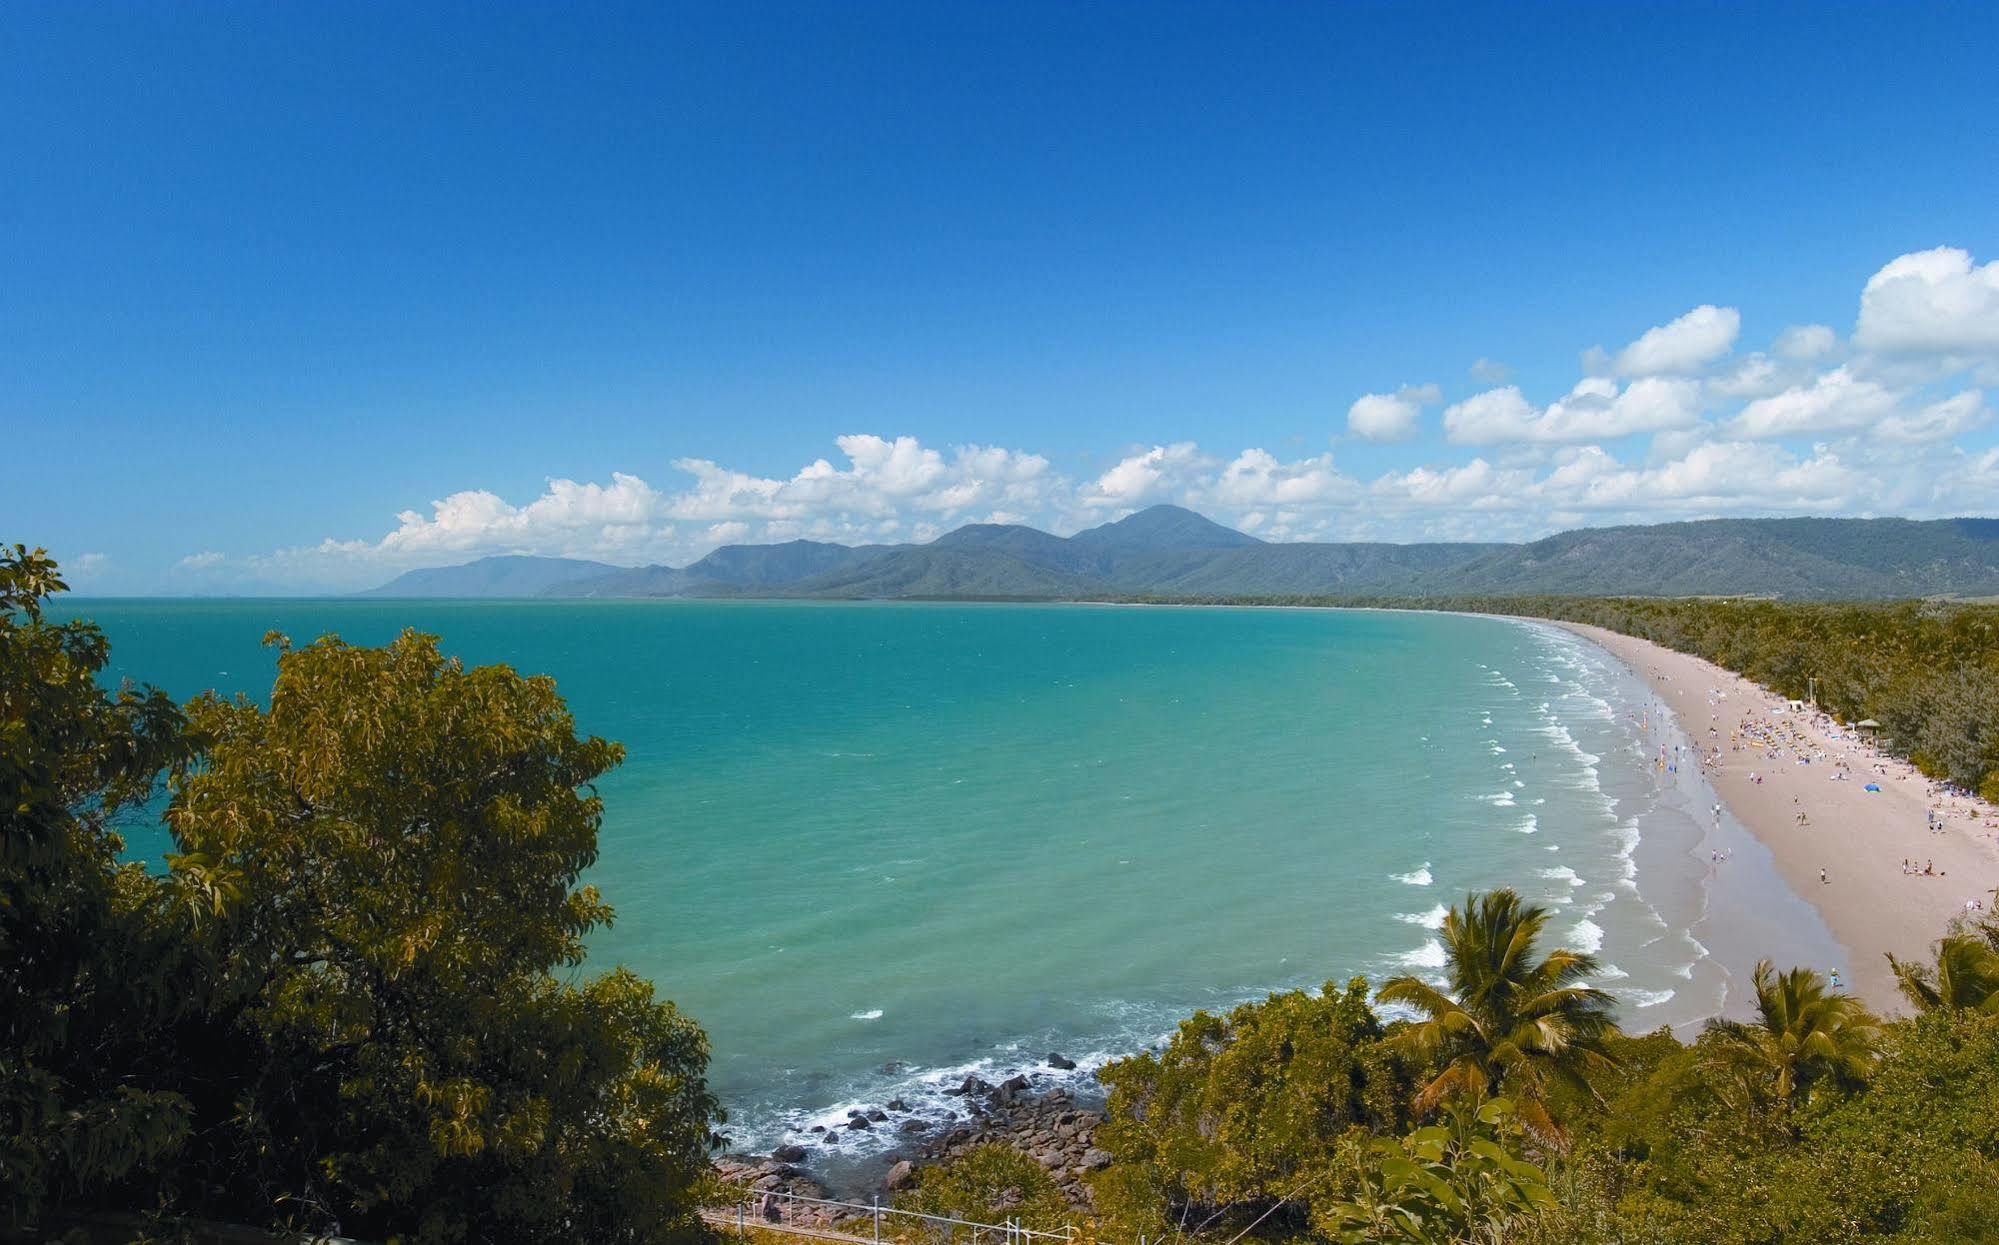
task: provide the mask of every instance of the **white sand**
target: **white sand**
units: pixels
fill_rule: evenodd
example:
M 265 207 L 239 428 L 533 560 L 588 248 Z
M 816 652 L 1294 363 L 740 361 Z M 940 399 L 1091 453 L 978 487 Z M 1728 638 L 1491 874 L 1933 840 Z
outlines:
M 1711 758 L 1703 769 L 1730 812 L 1770 850 L 1786 883 L 1816 908 L 1850 957 L 1844 984 L 1871 1006 L 1883 1012 L 1906 1011 L 1883 953 L 1927 959 L 1929 945 L 1975 900 L 1990 909 L 1999 880 L 1999 808 L 1978 800 L 1947 795 L 1913 767 L 1879 753 L 1866 738 L 1816 713 L 1771 712 L 1786 705 L 1782 697 L 1706 661 L 1600 628 L 1560 623 L 1619 657 L 1671 708 L 1694 745 Z M 1905 859 L 1934 873 L 1904 874 Z

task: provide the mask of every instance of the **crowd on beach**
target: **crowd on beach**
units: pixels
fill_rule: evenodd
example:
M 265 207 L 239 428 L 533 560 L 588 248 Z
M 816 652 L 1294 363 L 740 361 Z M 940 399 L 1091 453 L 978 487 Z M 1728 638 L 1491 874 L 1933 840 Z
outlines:
M 1676 771 L 1689 754 L 1704 775 L 1714 776 L 1730 757 L 1756 765 L 1742 776 L 1756 788 L 1786 774 L 1844 784 L 1862 780 L 1854 796 L 1867 799 L 1887 785 L 1922 784 L 1928 835 L 1945 835 L 1958 826 L 1999 843 L 1999 809 L 1968 791 L 1925 776 L 1910 762 L 1890 755 L 1864 730 L 1846 727 L 1818 708 L 1768 696 L 1733 697 L 1722 687 L 1709 687 L 1704 696 L 1711 713 L 1702 738 L 1691 744 L 1659 744 L 1653 764 L 1662 772 Z M 1947 879 L 1951 875 L 1931 859 L 1903 858 L 1902 875 L 1914 878 Z M 1793 794 L 1794 824 L 1804 831 L 1813 828 L 1806 800 Z M 1640 724 L 1649 730 L 1653 714 L 1670 719 L 1670 709 L 1662 700 L 1643 716 Z M 1983 891 L 1963 902 L 1966 913 L 1983 913 L 1986 907 Z M 1728 854 L 1712 850 L 1710 868 L 1720 868 Z M 1656 682 L 1670 682 L 1670 675 L 1655 668 L 1649 673 Z M 1818 868 L 1820 884 L 1832 884 L 1826 867 Z M 1718 826 L 1723 809 L 1719 803 L 1712 808 Z

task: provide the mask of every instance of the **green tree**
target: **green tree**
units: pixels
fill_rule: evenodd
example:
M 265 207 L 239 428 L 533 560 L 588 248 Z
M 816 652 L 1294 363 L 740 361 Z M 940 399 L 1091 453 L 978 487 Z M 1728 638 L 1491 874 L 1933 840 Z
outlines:
M 689 1189 L 704 1165 L 717 1106 L 704 1085 L 707 1045 L 700 1029 L 622 969 L 577 987 L 552 975 L 583 962 L 585 935 L 612 914 L 579 874 L 594 861 L 601 804 L 590 784 L 621 758 L 617 744 L 580 737 L 552 681 L 493 666 L 468 669 L 441 654 L 435 638 L 408 632 L 380 650 L 351 646 L 331 637 L 281 655 L 269 707 L 206 695 L 189 705 L 189 718 L 207 745 L 201 765 L 178 782 L 166 817 L 182 850 L 173 863 L 180 893 L 193 897 L 200 947 L 220 978 L 221 1049 L 241 1066 L 211 1075 L 218 1139 L 205 1173 L 224 1205 L 263 1206 L 263 1217 L 422 1240 L 653 1241 L 698 1234 Z
M 151 1035 L 193 1002 L 154 885 L 137 865 L 119 867 L 120 842 L 111 821 L 152 794 L 160 774 L 187 754 L 181 715 L 161 692 L 129 687 L 107 693 L 98 681 L 108 662 L 108 645 L 99 630 L 84 622 L 53 623 L 43 616 L 43 604 L 67 588 L 45 551 L 0 547 L 0 1205 L 15 1223 L 32 1221 L 46 1204 L 98 1199 L 145 1176 L 179 1151 L 191 1132 L 191 1103 L 154 1077 L 161 1063 Z
M 1052 1175 L 1028 1155 L 1006 1144 L 987 1143 L 971 1146 L 947 1162 L 920 1168 L 914 1184 L 896 1196 L 895 1203 L 899 1209 L 990 1224 L 1012 1220 L 1037 1231 L 1057 1231 L 1075 1217 Z
M 1330 982 L 1316 995 L 1293 990 L 1240 1006 L 1221 1017 L 1201 1011 L 1182 1023 L 1162 1053 L 1147 1052 L 1108 1064 L 1098 1075 L 1110 1090 L 1105 1119 L 1093 1139 L 1116 1160 L 1093 1180 L 1098 1210 L 1122 1235 L 1156 1234 L 1173 1222 L 1198 1221 L 1235 1209 L 1245 1216 L 1304 1192 L 1324 1196 L 1332 1156 L 1342 1136 L 1355 1126 L 1394 1132 L 1407 1123 L 1411 1079 L 1399 1060 L 1382 1042 L 1382 1024 L 1369 1006 L 1366 981 L 1356 977 L 1342 990 Z
M 1970 932 L 1950 934 L 1936 943 L 1932 965 L 1924 965 L 1887 955 L 1902 994 L 1921 1011 L 1964 1009 L 1999 1014 L 1999 925 L 1983 921 Z
M 1453 1101 L 1441 1123 L 1417 1129 L 1401 1139 L 1374 1139 L 1358 1147 L 1355 1157 L 1361 1172 L 1354 1197 L 1331 1204 L 1316 1217 L 1317 1224 L 1330 1238 L 1355 1245 L 1372 1242 L 1407 1242 L 1413 1245 L 1455 1245 L 1499 1241 L 1556 1205 L 1545 1171 L 1520 1157 L 1521 1132 L 1511 1102 L 1493 1097 L 1475 1109 Z
M 1588 1073 L 1615 1067 L 1604 1043 L 1616 1032 L 1610 995 L 1583 983 L 1599 969 L 1593 956 L 1560 948 L 1537 958 L 1537 944 L 1550 915 L 1546 909 L 1523 903 L 1514 891 L 1505 889 L 1468 895 L 1463 907 L 1450 910 L 1441 929 L 1449 984 L 1447 993 L 1412 975 L 1386 981 L 1376 995 L 1381 1001 L 1411 1006 L 1423 1015 L 1393 1040 L 1419 1060 L 1442 1068 L 1417 1094 L 1416 1106 L 1426 1112 L 1451 1099 L 1479 1100 L 1502 1091 L 1514 1101 L 1521 1118 L 1545 1136 L 1560 1135 L 1545 1103 L 1554 1081 L 1589 1093 Z
M 1803 967 L 1779 974 L 1767 959 L 1758 962 L 1752 977 L 1758 1017 L 1752 1022 L 1718 1022 L 1712 1027 L 1723 1041 L 1716 1047 L 1724 1059 L 1745 1061 L 1771 1077 L 1778 1100 L 1788 1103 L 1812 1095 L 1821 1084 L 1845 1089 L 1865 1082 L 1874 1067 L 1881 1039 L 1880 1023 L 1856 998 L 1830 990 L 1823 976 Z

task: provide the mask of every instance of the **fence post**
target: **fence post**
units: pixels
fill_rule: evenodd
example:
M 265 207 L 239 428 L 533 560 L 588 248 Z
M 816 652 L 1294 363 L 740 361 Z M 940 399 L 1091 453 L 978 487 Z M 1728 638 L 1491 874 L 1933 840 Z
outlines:
M 879 1245 L 881 1238 L 881 1216 L 878 1193 L 871 1196 L 873 1229 L 874 1242 Z
M 746 1196 L 738 1199 L 738 1230 L 739 1238 L 747 1239 L 746 1224 L 746 1212 L 747 1200 Z

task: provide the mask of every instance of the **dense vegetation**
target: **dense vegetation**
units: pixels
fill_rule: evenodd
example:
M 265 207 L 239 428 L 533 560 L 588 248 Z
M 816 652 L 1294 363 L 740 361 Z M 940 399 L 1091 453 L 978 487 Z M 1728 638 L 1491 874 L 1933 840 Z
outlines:
M 1292 1240 L 1696 1245 L 1866 1241 L 1957 1242 L 1999 1239 L 1999 978 L 1960 973 L 1954 990 L 1937 991 L 1937 965 L 1905 975 L 1914 1017 L 1885 1024 L 1809 970 L 1756 969 L 1751 1021 L 1712 1023 L 1685 1045 L 1666 1031 L 1627 1037 L 1606 1021 L 1597 994 L 1571 975 L 1586 958 L 1536 945 L 1547 915 L 1504 891 L 1468 898 L 1443 927 L 1450 995 L 1420 996 L 1402 979 L 1384 984 L 1377 997 L 1419 1002 L 1417 1018 L 1386 1020 L 1371 1007 L 1365 982 L 1274 995 L 1220 1017 L 1201 1013 L 1183 1022 L 1163 1051 L 1132 1056 L 1101 1071 L 1111 1097 L 1097 1140 L 1116 1160 L 1094 1178 L 1099 1239 Z M 1999 944 L 1999 926 L 1979 923 L 1962 933 L 1988 957 Z
M 1879 1241 L 1950 1243 L 1999 1240 L 1999 923 L 1983 920 L 1951 933 L 1928 965 L 1898 965 L 1913 1016 L 1886 1023 L 1810 970 L 1756 967 L 1749 1020 L 1712 1022 L 1687 1043 L 1666 1032 L 1627 1036 L 1610 1023 L 1586 956 L 1539 946 L 1548 913 L 1502 891 L 1468 897 L 1443 924 L 1448 994 L 1408 977 L 1383 983 L 1373 997 L 1415 1012 L 1392 1019 L 1375 1010 L 1366 981 L 1275 994 L 1220 1016 L 1196 1012 L 1163 1046 L 1104 1067 L 1110 1102 L 1094 1140 L 1114 1161 L 1091 1178 L 1095 1210 L 1084 1216 L 1053 1202 L 1048 1178 L 1026 1155 L 982 1146 L 954 1165 L 929 1170 L 903 1204 L 1003 1215 L 1046 1228 L 1081 1218 L 1097 1241 L 1381 1242 L 1546 1245 L 1766 1245 Z
M 53 563 L 18 546 L 0 554 L 0 1160 L 0 1223 L 61 1225 L 72 1210 L 135 1212 L 166 1225 L 188 1217 L 418 1241 L 666 1241 L 699 1234 L 691 1188 L 705 1167 L 717 1106 L 705 1088 L 706 1037 L 641 979 L 620 970 L 573 985 L 585 935 L 612 915 L 579 874 L 594 860 L 601 807 L 590 784 L 621 758 L 617 745 L 578 734 L 552 683 L 495 666 L 466 670 L 414 632 L 381 649 L 352 648 L 331 637 L 282 654 L 268 707 L 204 696 L 181 709 L 150 689 L 103 690 L 108 647 L 91 624 L 46 621 L 41 604 L 64 588 Z M 151 798 L 164 781 L 175 852 L 164 875 L 123 863 L 110 818 Z

